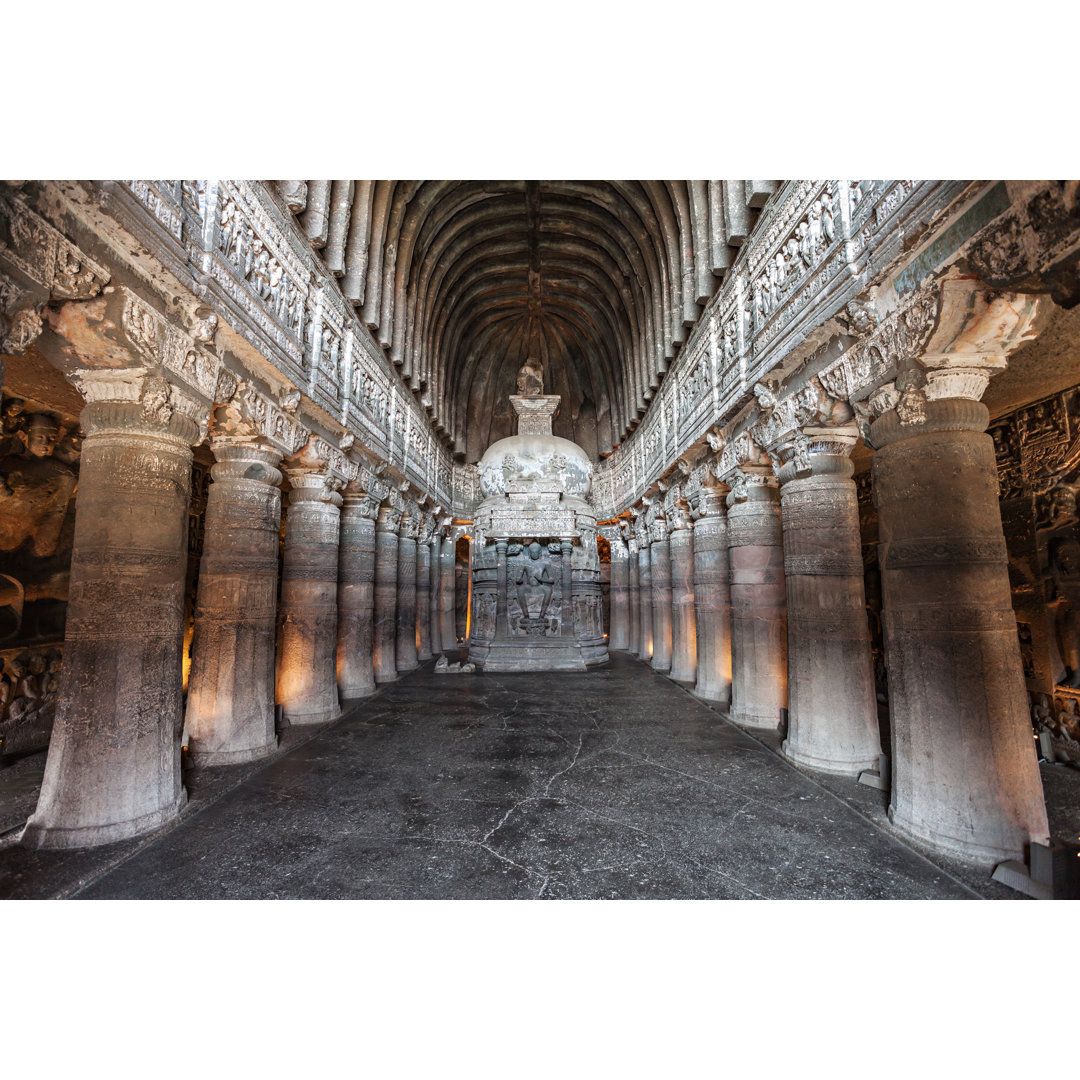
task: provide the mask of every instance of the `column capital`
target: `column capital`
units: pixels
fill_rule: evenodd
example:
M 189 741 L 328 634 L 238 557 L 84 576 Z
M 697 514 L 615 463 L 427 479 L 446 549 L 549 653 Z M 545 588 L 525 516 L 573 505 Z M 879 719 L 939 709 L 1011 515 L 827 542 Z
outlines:
M 378 515 L 380 500 L 376 495 L 363 489 L 355 480 L 347 486 L 343 493 L 343 506 L 356 512 L 358 516 L 373 521 Z
M 376 532 L 396 535 L 400 526 L 403 510 L 388 503 L 384 502 L 378 509 L 376 523 Z
M 260 440 L 239 441 L 231 438 L 223 440 L 211 438 L 211 448 L 216 460 L 211 469 L 211 475 L 215 482 L 223 480 L 256 481 L 275 487 L 281 484 L 284 475 L 278 467 L 283 454 L 275 448 L 267 446 Z

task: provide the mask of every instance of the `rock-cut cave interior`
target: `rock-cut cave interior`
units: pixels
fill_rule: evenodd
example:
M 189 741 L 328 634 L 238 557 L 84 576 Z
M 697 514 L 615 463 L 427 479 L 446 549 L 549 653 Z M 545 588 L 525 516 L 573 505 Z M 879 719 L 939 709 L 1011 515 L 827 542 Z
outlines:
M 413 899 L 1080 898 L 1080 183 L 1000 180 L 418 181 L 4 181 L 0 191 L 0 897 Z

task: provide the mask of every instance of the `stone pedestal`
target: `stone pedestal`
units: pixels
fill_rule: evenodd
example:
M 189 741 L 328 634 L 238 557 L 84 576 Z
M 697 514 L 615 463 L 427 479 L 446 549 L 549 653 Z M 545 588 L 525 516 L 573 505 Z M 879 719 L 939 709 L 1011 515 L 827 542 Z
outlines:
M 780 513 L 775 477 L 758 472 L 748 475 L 748 483 L 736 487 L 728 497 L 728 526 L 731 581 L 732 687 L 731 720 L 748 728 L 776 730 L 781 720 L 781 710 L 787 706 L 786 599 Z
M 206 511 L 204 549 L 200 568 L 185 727 L 189 757 L 196 765 L 241 763 L 264 757 L 277 747 L 274 711 L 275 628 L 277 611 L 278 555 L 281 514 L 281 453 L 268 447 L 225 439 L 211 443 L 217 462 L 212 468 Z
M 627 648 L 634 655 L 640 655 L 641 636 L 640 623 L 640 600 L 639 557 L 637 540 L 631 536 L 628 542 L 628 570 L 627 603 L 629 622 L 629 636 Z
M 657 522 L 650 550 L 650 559 L 652 583 L 653 625 L 653 652 L 651 665 L 655 671 L 667 672 L 671 669 L 672 647 L 672 621 L 671 554 L 665 526 Z
M 360 698 L 374 693 L 376 688 L 373 663 L 373 634 L 375 535 L 375 517 L 378 511 L 378 500 L 367 493 L 346 491 L 341 512 L 341 532 L 339 557 L 337 666 L 339 693 L 342 699 Z
M 639 548 L 638 556 L 639 602 L 639 640 L 637 654 L 644 662 L 651 662 L 653 650 L 653 604 L 650 547 L 648 543 L 642 543 Z
M 439 613 L 441 646 L 444 653 L 457 650 L 455 580 L 456 574 L 456 539 L 452 533 L 441 540 L 439 559 L 440 578 L 439 597 Z
M 180 775 L 183 618 L 192 446 L 199 436 L 196 422 L 165 404 L 95 399 L 82 411 L 81 424 L 86 434 L 81 460 L 63 661 L 56 715 L 37 809 L 26 826 L 22 842 L 30 847 L 66 848 L 92 847 L 145 833 L 175 818 L 185 800 Z
M 869 631 L 866 610 L 857 495 L 848 454 L 857 436 L 810 434 L 807 450 L 810 475 L 798 476 L 793 462 L 779 469 L 786 583 L 789 708 L 789 726 L 783 752 L 796 763 L 826 772 L 856 776 L 865 769 L 877 769 L 881 752 Z
M 697 681 L 694 692 L 699 698 L 729 706 L 731 699 L 731 601 L 727 519 L 724 512 L 723 497 L 718 491 L 705 490 L 696 497 L 693 546 L 694 550 L 695 609 L 697 644 Z
M 337 489 L 342 483 L 325 472 L 287 468 L 292 488 L 286 520 L 279 622 L 281 626 L 277 660 L 277 698 L 290 725 L 307 725 L 328 722 L 341 714 L 336 682 L 338 562 L 341 496 Z
M 688 516 L 675 523 L 669 538 L 671 563 L 672 656 L 670 677 L 676 681 L 695 684 L 697 675 L 697 638 L 695 612 L 695 592 L 694 537 Z
M 416 613 L 415 622 L 415 644 L 418 663 L 432 659 L 431 634 L 431 550 L 428 542 L 425 538 L 419 540 L 416 545 L 415 596 Z
M 398 529 L 401 512 L 385 504 L 378 511 L 375 532 L 374 615 L 374 636 L 373 659 L 374 677 L 377 683 L 389 682 L 397 678 L 396 656 L 397 612 Z
M 617 534 L 609 538 L 610 550 L 610 571 L 609 604 L 610 616 L 609 649 L 625 650 L 629 647 L 630 637 L 630 621 L 628 595 L 629 581 L 629 560 L 625 541 Z
M 396 639 L 396 668 L 399 673 L 414 670 L 418 665 L 416 635 L 417 611 L 417 523 L 413 515 L 406 515 L 402 520 L 398 538 Z
M 895 410 L 888 411 L 872 425 L 874 494 L 879 516 L 879 545 L 892 728 L 892 795 L 889 816 L 898 831 L 946 852 L 987 865 L 1022 857 L 1030 841 L 1047 842 L 1048 827 L 1024 684 L 999 506 L 995 454 L 992 439 L 985 433 L 988 411 L 979 401 L 948 398 L 926 402 L 924 419 L 902 424 Z

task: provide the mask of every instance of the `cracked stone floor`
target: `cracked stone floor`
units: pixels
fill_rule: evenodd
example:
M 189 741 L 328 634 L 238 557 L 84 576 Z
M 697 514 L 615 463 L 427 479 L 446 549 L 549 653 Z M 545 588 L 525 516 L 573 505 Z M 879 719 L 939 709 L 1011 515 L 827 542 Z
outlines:
M 88 898 L 369 898 L 392 899 L 485 898 L 937 898 L 1018 897 L 980 872 L 924 856 L 888 833 L 884 794 L 850 782 L 815 778 L 782 761 L 768 739 L 753 739 L 682 689 L 625 654 L 615 654 L 609 667 L 585 674 L 435 676 L 430 662 L 349 710 L 343 720 L 322 729 L 288 732 L 281 753 L 267 763 L 184 775 L 192 796 L 182 822 L 151 837 L 81 853 L 0 851 L 0 897 L 78 896 Z

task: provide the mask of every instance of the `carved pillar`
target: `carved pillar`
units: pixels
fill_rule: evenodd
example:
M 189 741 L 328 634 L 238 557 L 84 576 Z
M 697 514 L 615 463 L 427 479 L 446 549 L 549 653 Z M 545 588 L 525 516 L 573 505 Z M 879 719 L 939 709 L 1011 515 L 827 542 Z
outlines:
M 279 620 L 280 634 L 277 660 L 277 695 L 286 719 L 294 726 L 324 723 L 341 715 L 336 682 L 338 562 L 343 481 L 328 471 L 302 467 L 286 467 L 291 487 L 286 523 Z
M 561 570 L 561 612 L 561 628 L 563 636 L 572 638 L 576 636 L 576 627 L 572 597 L 572 572 L 573 542 L 572 538 L 563 537 L 561 543 L 561 553 L 562 557 Z M 500 595 L 505 597 L 505 562 L 503 559 L 503 590 Z
M 669 539 L 671 570 L 672 653 L 670 677 L 677 681 L 695 684 L 697 675 L 697 634 L 695 614 L 695 589 L 694 536 L 689 516 L 685 509 L 675 505 L 668 518 L 672 527 Z
M 789 730 L 782 750 L 799 764 L 831 773 L 854 775 L 865 769 L 876 769 L 881 752 L 869 629 L 867 622 L 857 494 L 849 454 L 857 439 L 857 433 L 808 429 L 807 436 L 796 436 L 797 453 L 779 468 L 786 584 L 789 706 Z
M 343 699 L 360 698 L 374 693 L 376 687 L 373 662 L 374 634 L 375 518 L 378 512 L 378 499 L 369 493 L 351 488 L 344 493 L 341 515 L 341 534 L 339 558 L 337 667 L 339 691 Z
M 402 518 L 398 536 L 396 666 L 399 673 L 413 670 L 418 666 L 416 636 L 417 602 L 417 538 L 419 524 L 417 507 L 412 506 Z
M 444 653 L 457 649 L 455 580 L 456 572 L 456 537 L 451 527 L 448 534 L 441 542 L 439 559 L 440 571 L 439 608 L 442 649 Z
M 176 388 L 139 369 L 85 372 L 76 377 L 87 399 L 80 423 L 86 434 L 81 461 L 62 672 L 55 720 L 37 809 L 27 824 L 22 843 L 35 847 L 82 849 L 145 833 L 175 818 L 186 799 L 180 776 L 183 619 L 192 446 L 199 438 L 199 424 Z
M 617 530 L 611 532 L 608 537 L 610 546 L 610 579 L 609 596 L 610 614 L 609 649 L 628 650 L 630 639 L 630 619 L 628 603 L 629 573 L 629 560 L 626 542 Z
M 655 671 L 667 672 L 671 669 L 672 647 L 672 614 L 671 559 L 666 520 L 661 514 L 656 514 L 651 527 L 652 541 L 650 551 L 652 586 L 653 624 L 653 652 L 651 665 Z
M 653 616 L 652 583 L 649 536 L 642 521 L 638 531 L 639 550 L 638 554 L 639 602 L 639 636 L 638 657 L 646 662 L 650 662 L 653 654 Z
M 714 488 L 701 488 L 694 498 L 695 519 L 693 538 L 694 560 L 694 595 L 697 643 L 697 681 L 694 692 L 697 697 L 729 706 L 731 699 L 731 596 L 727 517 L 724 510 L 724 495 Z
M 732 488 L 727 500 L 731 592 L 732 682 L 731 720 L 749 728 L 776 730 L 787 702 L 785 591 L 781 526 L 776 480 L 764 466 L 747 466 L 728 481 Z
M 493 636 L 509 635 L 507 586 L 508 576 L 507 560 L 508 544 L 507 540 L 501 539 L 496 541 L 496 590 L 495 632 Z M 564 592 L 564 613 L 569 607 L 569 594 Z
M 629 633 L 628 650 L 634 655 L 640 655 L 641 636 L 640 623 L 640 593 L 639 570 L 639 555 L 637 538 L 632 533 L 627 540 L 628 556 L 628 587 L 627 600 L 629 619 Z
M 416 607 L 415 638 L 418 663 L 432 659 L 431 630 L 431 552 L 428 533 L 430 525 L 426 523 L 417 541 L 416 554 Z
M 206 511 L 204 547 L 200 570 L 185 724 L 189 756 L 198 765 L 233 764 L 258 759 L 274 751 L 277 745 L 274 710 L 275 630 L 277 612 L 278 556 L 281 515 L 281 451 L 262 443 L 225 437 L 210 442 L 217 462 L 212 468 Z
M 374 590 L 374 677 L 377 683 L 389 682 L 397 679 L 396 654 L 397 616 L 397 576 L 399 539 L 397 533 L 402 512 L 387 503 L 379 507 L 375 532 L 376 540 Z
M 429 540 L 429 552 L 428 556 L 429 572 L 429 608 L 430 648 L 432 657 L 440 655 L 443 651 L 441 635 L 440 602 L 441 565 L 440 560 L 440 540 L 437 531 Z
M 881 389 L 871 403 L 884 413 L 872 424 L 874 494 L 879 516 L 879 540 L 893 750 L 891 820 L 898 831 L 948 853 L 985 865 L 1023 857 L 1026 844 L 1048 842 L 1048 827 L 1025 690 L 1000 513 L 994 446 L 985 430 L 990 415 L 980 399 L 990 376 L 1005 367 L 1007 355 L 1029 336 L 1038 301 L 1031 297 L 984 293 L 978 285 L 962 280 L 943 284 L 940 320 L 919 362 L 926 371 L 902 371 L 895 386 Z

